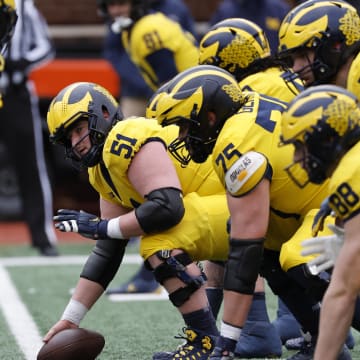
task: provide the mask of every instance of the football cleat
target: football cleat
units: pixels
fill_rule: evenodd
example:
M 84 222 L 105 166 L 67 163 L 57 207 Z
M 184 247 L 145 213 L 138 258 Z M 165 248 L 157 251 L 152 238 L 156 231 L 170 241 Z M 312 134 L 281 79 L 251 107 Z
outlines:
M 290 360 L 312 360 L 314 355 L 316 342 L 312 341 L 303 341 L 300 351 L 287 359 Z M 352 360 L 352 358 L 349 349 L 344 345 L 342 349 L 337 358 L 337 360 Z
M 209 360 L 230 360 L 234 359 L 234 354 L 233 349 L 234 349 L 236 345 L 236 341 L 231 339 L 226 338 L 222 336 L 219 336 L 217 340 L 216 345 L 213 351 L 209 356 Z
M 187 359 L 196 360 L 208 360 L 211 352 L 213 351 L 215 342 L 215 337 L 212 335 L 207 335 L 203 333 L 188 327 L 189 328 L 182 328 L 185 335 L 179 335 L 174 338 L 184 339 L 187 341 L 178 347 L 176 351 L 172 352 L 158 352 L 153 355 L 153 360 L 189 360 Z
M 302 345 L 305 340 L 302 336 L 301 337 L 297 337 L 295 338 L 289 339 L 285 342 L 285 346 L 287 350 L 300 350 Z M 346 345 L 350 350 L 354 348 L 355 344 L 355 340 L 350 330 L 349 332 L 345 342 Z
M 234 358 L 234 353 L 221 349 L 223 348 L 217 347 L 216 347 L 211 355 L 210 354 L 209 360 L 233 360 Z

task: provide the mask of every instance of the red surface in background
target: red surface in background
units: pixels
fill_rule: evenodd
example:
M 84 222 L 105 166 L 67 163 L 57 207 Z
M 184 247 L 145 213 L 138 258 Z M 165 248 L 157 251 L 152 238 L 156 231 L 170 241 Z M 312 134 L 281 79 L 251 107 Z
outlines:
M 103 59 L 55 59 L 35 70 L 30 74 L 30 78 L 35 82 L 37 93 L 40 98 L 52 98 L 58 94 L 58 92 L 66 86 L 74 82 L 83 81 L 96 83 L 104 87 L 116 97 L 120 94 L 120 80 L 117 74 L 110 64 L 110 63 Z
M 21 222 L 0 222 L 0 245 L 3 244 L 11 245 L 12 244 L 31 244 L 30 235 L 27 227 L 25 223 Z M 59 242 L 82 242 L 86 241 L 91 242 L 90 238 L 89 240 L 88 240 L 81 236 L 76 234 L 70 233 L 63 233 L 56 230 L 56 234 Z

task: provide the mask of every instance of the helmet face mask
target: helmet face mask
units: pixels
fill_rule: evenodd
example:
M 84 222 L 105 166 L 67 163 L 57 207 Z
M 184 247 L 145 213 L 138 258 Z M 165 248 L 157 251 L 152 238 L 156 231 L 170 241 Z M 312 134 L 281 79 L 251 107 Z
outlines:
M 360 112 L 357 99 L 353 94 L 342 88 L 332 85 L 324 85 L 309 88 L 299 95 L 289 104 L 289 108 L 283 113 L 282 124 L 281 145 L 293 144 L 295 148 L 294 161 L 285 169 L 298 186 L 303 187 L 310 182 L 320 184 L 330 177 L 342 157 L 360 138 Z M 299 169 L 299 164 L 305 170 L 307 177 Z
M 303 3 L 293 9 L 284 19 L 279 30 L 279 50 L 278 55 L 280 58 L 293 57 L 310 50 L 314 52 L 314 57 L 311 69 L 313 73 L 314 81 L 306 85 L 315 85 L 328 83 L 332 82 L 337 73 L 346 60 L 360 49 L 360 18 L 355 8 L 343 1 L 335 0 L 325 1 L 327 0 L 313 1 L 310 0 Z
M 0 0 L 0 50 L 1 54 L 3 54 L 9 42 L 14 31 L 17 20 L 17 16 L 16 11 L 15 4 L 14 0 Z
M 235 78 L 228 72 L 215 66 L 201 65 L 189 69 L 179 74 L 158 90 L 149 101 L 146 116 L 152 118 L 156 118 L 161 125 L 165 126 L 174 124 L 179 126 L 179 137 L 169 147 L 169 151 L 185 166 L 191 159 L 199 163 L 205 162 L 212 151 L 220 131 L 227 118 L 236 113 L 242 105 L 244 101 L 240 87 Z
M 201 163 L 205 162 L 210 154 L 211 154 L 217 138 L 209 136 L 208 138 L 202 136 L 198 136 L 202 133 L 199 129 L 201 125 L 197 122 L 187 118 L 187 122 L 186 126 L 180 119 L 180 123 L 174 123 L 180 127 L 179 134 L 187 134 L 181 137 L 181 135 L 170 144 L 168 148 L 169 152 L 184 166 L 185 166 L 192 160 L 197 163 Z
M 296 160 L 285 169 L 290 177 L 300 188 L 304 188 L 308 183 L 321 184 L 328 178 L 330 177 L 334 167 L 333 158 L 337 156 L 337 141 L 339 140 L 335 133 L 330 136 L 331 129 L 321 126 L 312 128 L 312 131 L 305 132 L 304 137 L 304 143 L 297 141 L 294 142 Z M 306 176 L 300 168 L 299 170 L 299 165 L 306 172 Z
M 79 82 L 66 87 L 54 98 L 49 107 L 47 117 L 47 121 L 50 134 L 50 141 L 65 147 L 66 158 L 70 158 L 74 166 L 80 170 L 94 166 L 101 160 L 103 146 L 109 132 L 114 125 L 123 118 L 122 114 L 116 101 L 112 95 L 104 88 L 96 84 L 83 82 Z M 74 145 L 70 142 L 69 134 L 79 122 L 85 120 L 88 122 L 88 132 Z M 89 138 L 91 146 L 88 152 L 82 156 L 76 151 L 76 147 L 80 142 L 85 140 L 85 138 Z

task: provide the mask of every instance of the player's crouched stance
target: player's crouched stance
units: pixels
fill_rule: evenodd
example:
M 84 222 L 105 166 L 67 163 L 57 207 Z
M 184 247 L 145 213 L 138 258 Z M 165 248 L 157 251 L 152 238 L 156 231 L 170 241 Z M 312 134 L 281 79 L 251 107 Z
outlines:
M 359 171 L 358 160 L 360 148 L 360 112 L 358 100 L 353 94 L 342 88 L 331 85 L 323 85 L 310 88 L 299 95 L 291 102 L 283 117 L 281 140 L 282 144 L 290 144 L 294 145 L 293 163 L 288 166 L 289 173 L 294 181 L 298 186 L 303 187 L 310 183 L 320 184 L 330 178 L 329 186 L 329 196 L 326 203 L 334 213 L 338 222 L 343 224 L 344 232 L 336 226 L 332 226 L 333 236 L 320 237 L 305 241 L 306 248 L 303 254 L 317 254 L 316 258 L 309 262 L 309 269 L 315 273 L 334 267 L 330 283 L 322 302 L 320 317 L 319 333 L 314 356 L 314 360 L 332 359 L 345 359 L 342 345 L 350 327 L 354 313 L 356 300 L 360 291 L 360 283 L 358 275 L 360 270 L 359 259 L 360 254 L 359 227 L 360 194 L 358 182 Z M 292 171 L 298 163 L 307 173 L 307 179 L 303 181 Z
M 136 117 L 123 120 L 117 102 L 106 90 L 98 85 L 89 83 L 75 83 L 62 90 L 50 105 L 47 119 L 51 141 L 65 147 L 66 154 L 78 168 L 88 169 L 90 183 L 99 192 L 101 217 L 82 211 L 61 209 L 54 218 L 58 230 L 68 232 L 76 232 L 86 237 L 97 240 L 96 244 L 83 269 L 73 295 L 60 320 L 50 330 L 44 338 L 45 343 L 56 333 L 64 329 L 78 327 L 87 312 L 99 298 L 115 275 L 122 261 L 128 237 L 141 236 L 140 252 L 154 273 L 156 278 L 168 291 L 170 300 L 183 316 L 186 325 L 185 336 L 187 342 L 174 352 L 154 354 L 154 359 L 186 358 L 196 360 L 206 360 L 214 347 L 214 341 L 218 333 L 215 320 L 209 307 L 205 291 L 205 276 L 195 261 L 207 259 L 226 259 L 228 248 L 226 224 L 229 214 L 223 189 L 209 162 L 201 165 L 193 163 L 184 168 L 167 153 L 167 145 L 177 137 L 177 127 L 163 128 L 154 120 Z

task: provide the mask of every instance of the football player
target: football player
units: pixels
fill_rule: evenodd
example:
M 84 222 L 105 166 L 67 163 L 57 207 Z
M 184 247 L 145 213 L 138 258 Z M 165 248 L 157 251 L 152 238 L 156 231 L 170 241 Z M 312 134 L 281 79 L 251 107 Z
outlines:
M 283 115 L 281 138 L 282 144 L 293 144 L 293 162 L 288 168 L 295 183 L 306 188 L 311 184 L 321 184 L 329 181 L 329 199 L 328 204 L 337 217 L 338 225 L 342 223 L 343 229 L 333 227 L 335 234 L 322 240 L 325 247 L 327 243 L 343 243 L 338 257 L 336 261 L 330 283 L 322 302 L 319 334 L 314 359 L 318 360 L 338 358 L 341 347 L 354 315 L 355 303 L 360 291 L 359 269 L 360 244 L 359 240 L 360 226 L 359 210 L 360 206 L 360 191 L 357 179 L 359 171 L 358 159 L 360 150 L 360 113 L 358 101 L 354 95 L 340 87 L 332 85 L 322 85 L 310 88 L 294 99 Z M 300 164 L 307 174 L 306 180 L 300 179 L 292 170 L 297 166 L 294 164 Z M 323 252 L 319 247 L 313 252 Z M 329 247 L 329 251 L 334 251 Z
M 179 24 L 160 12 L 154 12 L 150 9 L 146 0 L 123 0 L 120 7 L 114 8 L 111 16 L 114 18 L 118 17 L 118 23 L 115 19 L 114 28 L 118 24 L 121 29 L 122 41 L 125 48 L 128 53 L 130 58 L 137 67 L 147 84 L 154 90 L 180 72 L 188 68 L 197 64 L 198 58 L 198 52 L 196 40 L 192 34 L 184 30 Z
M 299 5 L 289 12 L 282 22 L 279 32 L 279 50 L 278 54 L 281 58 L 286 59 L 293 69 L 304 82 L 306 87 L 321 84 L 334 84 L 345 87 L 350 66 L 360 49 L 360 18 L 355 8 L 345 1 L 337 0 L 325 1 L 310 0 Z
M 185 168 L 167 152 L 167 147 L 177 136 L 177 126 L 162 128 L 156 120 L 134 117 L 123 120 L 117 102 L 104 88 L 96 84 L 80 82 L 70 85 L 61 91 L 50 104 L 47 120 L 52 142 L 63 145 L 67 155 L 76 167 L 88 170 L 90 182 L 100 195 L 100 217 L 81 211 L 61 209 L 55 217 L 59 231 L 75 232 L 98 241 L 84 268 L 74 293 L 59 322 L 54 325 L 43 339 L 47 342 L 54 334 L 66 328 L 79 326 L 81 320 L 107 287 L 121 264 L 128 237 L 141 236 L 140 252 L 157 279 L 169 292 L 169 299 L 181 312 L 187 327 L 185 331 L 187 342 L 175 353 L 166 354 L 168 358 L 182 356 L 196 360 L 206 360 L 213 348 L 214 340 L 218 333 L 215 320 L 208 304 L 205 289 L 205 276 L 195 262 L 206 259 L 226 259 L 228 248 L 226 222 L 229 216 L 224 190 L 214 171 L 210 160 L 203 164 L 191 163 Z M 235 99 L 230 102 L 234 106 L 241 104 L 240 99 Z M 154 355 L 153 359 L 163 359 L 163 354 Z
M 109 60 L 120 75 L 121 83 L 121 92 L 120 103 L 122 111 L 125 117 L 132 116 L 145 116 L 146 102 L 153 92 L 146 83 L 135 65 L 130 59 L 123 46 L 121 40 L 121 25 L 124 18 L 125 22 L 129 20 L 128 16 L 130 4 L 128 0 L 97 0 L 98 9 L 101 15 L 108 24 L 108 29 L 104 44 L 104 57 Z M 135 293 L 157 292 L 161 289 L 152 272 L 143 265 L 139 269 L 130 279 L 118 286 L 107 289 L 107 294 L 130 293 L 137 292 Z M 187 7 L 182 1 L 174 0 L 149 0 L 148 3 L 152 11 L 161 12 L 178 22 L 185 29 L 194 33 L 194 23 Z
M 294 359 L 312 359 L 318 329 L 319 303 L 317 293 L 322 293 L 328 281 L 314 281 L 305 264 L 309 260 L 300 255 L 301 249 L 300 239 L 304 239 L 310 235 L 313 216 L 327 194 L 327 181 L 320 185 L 311 184 L 302 190 L 293 183 L 284 168 L 292 157 L 292 150 L 288 147 L 278 147 L 281 116 L 287 105 L 279 100 L 253 92 L 242 93 L 237 81 L 225 70 L 209 65 L 201 65 L 184 71 L 157 91 L 149 103 L 147 115 L 156 118 L 164 126 L 179 125 L 179 138 L 169 146 L 169 151 L 177 157 L 184 167 L 191 160 L 200 163 L 207 161 L 211 153 L 214 168 L 226 191 L 228 205 L 231 216 L 230 247 L 224 278 L 224 311 L 221 326 L 221 334 L 209 359 L 216 360 L 233 359 L 236 344 L 241 334 L 251 303 L 257 277 L 259 273 L 266 279 L 273 292 L 281 298 L 298 320 L 304 332 L 309 334 L 309 339 L 299 353 L 294 355 Z M 297 247 L 291 262 L 281 267 L 280 251 L 290 238 Z M 235 112 L 226 104 L 226 100 L 239 100 L 243 105 Z M 339 359 L 350 359 L 350 354 L 345 346 Z M 299 167 L 296 172 L 300 178 L 305 175 Z M 188 150 L 187 156 L 181 155 L 184 149 Z
M 172 53 L 176 54 L 176 59 L 183 57 L 183 52 L 188 50 L 185 41 L 183 45 L 179 46 L 173 41 L 172 36 L 177 37 L 176 41 L 182 41 L 181 39 L 186 34 L 193 31 L 192 20 L 189 15 L 189 11 L 184 3 L 178 0 L 146 0 L 135 2 L 128 0 L 97 0 L 98 8 L 103 17 L 111 20 L 111 27 L 106 43 L 106 56 L 113 64 L 120 74 L 121 82 L 121 108 L 126 117 L 135 115 L 144 117 L 147 100 L 153 92 L 149 86 L 145 83 L 143 73 L 138 70 L 138 63 L 132 61 L 132 57 L 125 49 L 121 41 L 122 36 L 129 35 L 134 22 L 130 16 L 137 19 L 146 14 L 158 14 L 162 13 L 167 15 L 160 18 L 170 24 L 171 34 L 166 40 L 160 39 L 161 43 L 166 47 L 170 47 L 170 53 L 161 48 L 153 48 L 154 54 L 144 54 L 142 46 L 140 57 L 137 48 L 134 53 L 141 60 L 143 56 L 152 58 L 157 57 L 158 64 L 153 63 L 155 75 L 165 81 L 176 75 L 179 70 L 196 64 L 197 56 L 191 50 L 186 61 L 178 65 L 173 65 L 174 59 Z M 139 270 L 127 281 L 119 286 L 107 289 L 107 294 L 137 292 L 155 292 L 161 289 L 152 274 L 143 264 Z M 149 24 L 148 20 L 152 21 L 152 17 L 146 17 L 145 26 L 141 24 L 136 25 L 136 34 L 139 34 L 141 43 L 151 46 L 152 36 L 157 41 L 155 30 L 164 36 L 169 34 L 163 28 L 157 29 L 156 22 Z M 140 63 L 140 67 L 146 69 L 141 64 L 148 61 L 144 58 Z M 183 34 L 179 28 L 179 24 L 185 29 Z M 167 64 L 172 69 L 169 73 L 166 69 Z M 153 28 L 149 30 L 150 24 Z M 170 21 L 172 19 L 177 22 Z
M 302 80 L 296 78 L 294 73 L 288 68 L 284 62 L 272 57 L 268 39 L 263 29 L 253 22 L 243 18 L 230 18 L 213 25 L 200 41 L 199 48 L 199 63 L 218 66 L 228 71 L 234 75 L 242 89 L 248 91 L 255 91 L 265 95 L 271 96 L 286 102 L 292 100 L 303 88 Z M 245 326 L 236 349 L 236 355 L 240 357 L 256 357 L 269 357 L 269 354 L 281 356 L 281 345 L 277 345 L 278 350 L 274 351 L 278 342 L 273 338 L 277 335 L 267 317 L 266 310 L 263 281 L 258 281 L 248 318 L 253 318 L 252 313 L 260 314 L 262 307 L 265 321 L 259 324 L 248 321 Z M 290 338 L 295 338 L 301 336 L 299 325 L 283 303 L 279 300 L 279 311 L 281 315 L 274 323 L 283 343 Z M 215 263 L 208 262 L 205 267 L 209 286 L 207 290 L 210 304 L 214 303 L 217 309 L 222 298 L 222 289 L 215 286 L 221 283 L 222 278 L 212 279 L 213 275 L 222 276 L 220 269 L 214 269 Z M 256 333 L 256 337 L 252 339 L 247 335 L 248 329 L 252 334 Z M 252 353 L 247 348 L 251 343 Z M 289 81 L 284 79 L 294 79 Z

